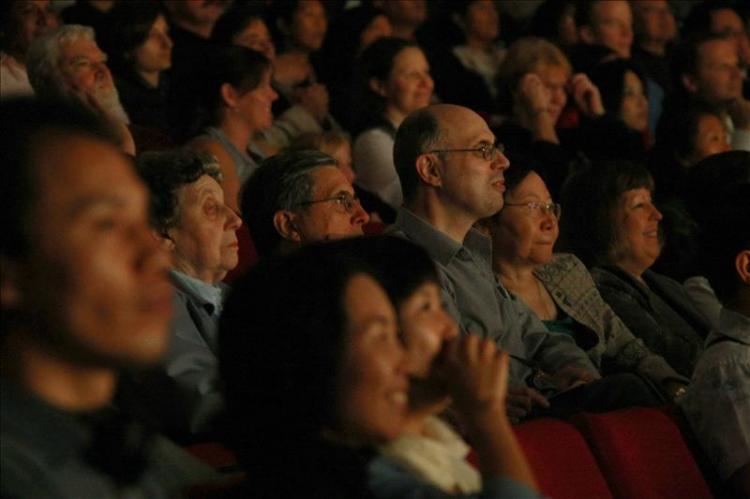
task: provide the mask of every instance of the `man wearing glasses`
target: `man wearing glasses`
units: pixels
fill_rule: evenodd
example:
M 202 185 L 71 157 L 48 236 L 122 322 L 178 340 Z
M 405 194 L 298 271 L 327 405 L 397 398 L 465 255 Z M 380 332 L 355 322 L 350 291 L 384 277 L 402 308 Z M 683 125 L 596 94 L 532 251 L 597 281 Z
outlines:
M 491 240 L 472 227 L 479 220 L 497 213 L 503 207 L 504 172 L 510 165 L 484 120 L 471 110 L 456 105 L 434 105 L 412 113 L 399 127 L 394 146 L 394 161 L 402 186 L 405 206 L 399 212 L 393 228 L 395 233 L 424 246 L 435 262 L 440 274 L 446 309 L 456 319 L 464 334 L 471 333 L 494 339 L 511 357 L 507 403 L 509 418 L 519 421 L 534 411 L 541 413 L 550 408 L 553 414 L 564 415 L 583 410 L 607 410 L 629 405 L 629 401 L 617 400 L 617 394 L 623 387 L 608 386 L 609 382 L 599 381 L 600 375 L 587 356 L 569 337 L 549 332 L 532 312 L 509 294 L 495 278 L 491 266 Z M 563 392 L 567 392 L 566 397 L 557 398 Z
M 304 150 L 281 153 L 265 160 L 247 183 L 242 196 L 242 212 L 259 255 L 263 257 L 268 255 L 287 252 L 301 244 L 363 235 L 362 226 L 369 221 L 369 216 L 361 206 L 352 186 L 346 179 L 333 158 L 318 151 Z

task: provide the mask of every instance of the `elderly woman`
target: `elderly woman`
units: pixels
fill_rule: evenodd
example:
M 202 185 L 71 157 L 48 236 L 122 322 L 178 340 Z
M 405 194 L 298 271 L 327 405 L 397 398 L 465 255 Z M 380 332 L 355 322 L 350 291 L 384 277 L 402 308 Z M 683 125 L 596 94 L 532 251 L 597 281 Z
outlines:
M 409 360 L 399 338 L 398 318 L 374 271 L 359 256 L 368 240 L 351 240 L 304 248 L 280 261 L 264 260 L 239 281 L 227 304 L 221 326 L 220 349 L 232 434 L 230 439 L 250 477 L 247 487 L 255 496 L 292 497 L 303 493 L 316 497 L 443 497 L 443 493 L 403 467 L 372 461 L 375 446 L 394 441 L 404 432 L 410 395 L 407 374 Z M 445 348 L 441 369 L 448 384 L 455 383 L 456 403 L 466 409 L 469 430 L 481 443 L 478 449 L 483 469 L 493 487 L 485 497 L 537 497 L 524 484 L 501 478 L 506 474 L 532 484 L 507 422 L 502 426 L 508 357 L 497 352 L 493 343 L 472 337 Z M 435 319 L 444 324 L 446 317 L 432 297 L 429 306 L 409 304 L 425 313 L 410 324 L 415 328 Z M 504 427 L 504 432 L 474 433 L 472 422 Z M 433 298 L 440 295 L 436 287 L 427 291 Z M 422 269 L 430 260 L 421 252 Z M 414 275 L 414 284 L 423 282 Z
M 218 48 L 208 68 L 203 88 L 203 122 L 206 126 L 201 134 L 189 143 L 188 148 L 213 154 L 218 160 L 224 179 L 223 189 L 227 205 L 238 212 L 240 189 L 258 166 L 256 160 L 248 150 L 248 143 L 252 137 L 271 126 L 273 118 L 271 106 L 278 96 L 271 86 L 272 72 L 271 62 L 261 53 L 242 47 L 235 46 Z
M 499 101 L 503 112 L 508 116 L 509 120 L 494 132 L 502 139 L 510 153 L 524 154 L 538 161 L 545 168 L 539 172 L 555 195 L 559 193 L 560 186 L 567 175 L 570 161 L 574 159 L 578 150 L 579 137 L 572 132 L 562 136 L 556 127 L 568 102 L 568 92 L 572 95 L 573 100 L 581 115 L 587 120 L 595 120 L 604 116 L 605 110 L 598 90 L 583 73 L 572 74 L 572 67 L 564 53 L 549 41 L 534 36 L 520 39 L 511 45 L 498 72 Z
M 173 259 L 173 267 L 170 273 L 176 292 L 176 308 L 172 328 L 172 344 L 162 367 L 174 384 L 173 392 L 161 402 L 166 410 L 173 411 L 168 422 L 172 434 L 201 433 L 210 429 L 214 419 L 222 408 L 222 398 L 219 391 L 217 357 L 218 342 L 217 335 L 218 321 L 222 311 L 226 286 L 221 283 L 226 274 L 238 264 L 238 247 L 236 231 L 243 222 L 226 203 L 221 185 L 221 172 L 214 158 L 188 151 L 143 153 L 138 159 L 138 168 L 149 189 L 151 198 L 150 216 L 152 225 Z
M 426 106 L 430 103 L 434 86 L 427 60 L 422 50 L 414 43 L 395 38 L 381 38 L 368 47 L 361 56 L 361 78 L 359 91 L 362 98 L 363 116 L 364 120 L 359 128 L 353 149 L 354 162 L 358 185 L 375 195 L 394 210 L 402 205 L 401 185 L 393 161 L 393 145 L 396 130 L 409 113 Z
M 687 383 L 688 379 L 676 373 L 661 356 L 655 354 L 633 335 L 601 297 L 589 273 L 579 259 L 572 254 L 552 253 L 559 234 L 560 205 L 554 202 L 542 178 L 531 168 L 522 163 L 517 163 L 505 173 L 506 188 L 504 207 L 498 214 L 483 222 L 483 227 L 489 230 L 493 243 L 493 268 L 502 284 L 533 311 L 550 330 L 571 335 L 579 346 L 587 351 L 593 362 L 605 372 L 632 372 L 645 376 L 669 396 L 674 397 Z
M 661 252 L 659 223 L 663 217 L 652 202 L 653 182 L 647 170 L 638 164 L 622 161 L 609 161 L 594 165 L 577 173 L 567 181 L 562 200 L 567 213 L 560 230 L 563 248 L 579 257 L 590 269 L 601 295 L 635 336 L 641 339 L 650 350 L 664 357 L 677 372 L 684 376 L 690 376 L 697 360 L 703 349 L 703 342 L 710 328 L 707 319 L 698 312 L 680 284 L 674 280 L 649 270 Z

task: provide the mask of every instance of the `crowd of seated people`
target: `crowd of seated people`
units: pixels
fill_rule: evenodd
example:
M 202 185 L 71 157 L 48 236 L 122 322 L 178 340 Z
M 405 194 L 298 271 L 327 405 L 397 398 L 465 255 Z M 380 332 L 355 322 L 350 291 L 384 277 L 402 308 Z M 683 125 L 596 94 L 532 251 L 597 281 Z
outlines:
M 750 497 L 750 223 L 750 7 L 739 1 L 601 0 L 540 0 L 520 8 L 502 0 L 107 0 L 11 0 L 0 3 L 3 194 L 1 381 L 2 497 L 194 497 L 196 485 L 213 497 L 407 497 L 540 497 L 540 488 L 512 428 L 531 420 L 642 407 L 676 406 L 686 417 L 685 436 L 697 440 L 727 497 Z M 179 447 L 217 441 L 236 454 L 240 475 L 222 476 Z

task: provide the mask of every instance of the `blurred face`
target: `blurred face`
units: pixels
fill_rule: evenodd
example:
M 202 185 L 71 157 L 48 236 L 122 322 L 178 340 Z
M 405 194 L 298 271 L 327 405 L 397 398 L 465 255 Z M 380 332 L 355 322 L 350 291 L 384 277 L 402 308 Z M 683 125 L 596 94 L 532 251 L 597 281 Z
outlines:
M 750 63 L 750 40 L 745 26 L 739 15 L 733 9 L 721 9 L 711 13 L 711 32 L 719 34 L 723 34 L 731 37 L 736 46 L 738 55 L 741 63 L 746 68 Z
M 298 2 L 298 6 L 293 15 L 292 22 L 290 29 L 290 35 L 296 45 L 306 51 L 311 52 L 319 50 L 323 43 L 327 29 L 327 20 L 326 13 L 321 2 L 317 0 L 307 0 Z
M 633 275 L 639 276 L 655 262 L 661 252 L 661 244 L 659 238 L 659 222 L 662 218 L 662 214 L 657 210 L 652 201 L 650 192 L 646 187 L 629 190 L 622 194 L 619 202 L 618 219 L 620 232 L 619 236 L 622 246 L 620 259 L 614 263 Z
M 340 239 L 350 237 L 357 237 L 363 235 L 362 226 L 369 221 L 369 217 L 358 202 L 354 202 L 350 213 L 340 202 L 331 200 L 309 204 L 296 214 L 294 222 L 300 236 L 301 242 L 313 242 Z M 355 196 L 351 183 L 347 181 L 340 169 L 332 165 L 328 167 L 322 167 L 313 171 L 314 191 L 312 201 L 330 199 L 343 195 L 351 197 Z
M 191 23 L 206 25 L 211 25 L 215 23 L 231 2 L 231 0 L 170 0 L 165 4 L 172 14 L 179 18 L 184 19 Z
M 545 65 L 538 68 L 534 71 L 539 77 L 550 93 L 550 104 L 548 108 L 548 112 L 554 123 L 557 122 L 560 115 L 567 102 L 566 86 L 570 76 L 569 72 L 564 67 L 558 66 L 551 66 Z
M 32 41 L 43 34 L 58 26 L 58 22 L 56 14 L 50 5 L 50 0 L 23 0 L 15 2 L 11 9 L 10 15 L 14 20 L 11 24 L 12 31 L 6 34 L 9 46 L 8 51 L 19 55 L 24 55 Z
M 162 15 L 159 15 L 152 26 L 144 43 L 139 46 L 134 52 L 136 70 L 147 72 L 159 72 L 171 68 L 171 54 L 173 44 L 168 32 L 169 30 L 166 20 Z
M 362 51 L 375 41 L 383 37 L 389 37 L 392 33 L 392 27 L 390 22 L 385 15 L 379 15 L 374 17 L 372 21 L 363 31 L 360 36 L 360 43 L 359 50 Z
M 106 64 L 107 56 L 100 50 L 95 41 L 84 38 L 81 38 L 60 46 L 59 57 L 59 64 L 64 83 L 75 93 L 95 93 L 102 90 L 108 90 L 114 88 L 112 76 Z
M 251 127 L 253 131 L 260 131 L 271 127 L 273 120 L 272 109 L 272 103 L 278 98 L 278 94 L 274 91 L 271 85 L 271 71 L 266 71 L 261 80 L 260 84 L 256 88 L 245 93 L 238 97 L 237 102 L 237 109 Z
M 706 157 L 731 150 L 730 142 L 726 127 L 722 121 L 716 116 L 711 114 L 702 115 L 698 122 L 697 133 L 694 139 L 693 154 L 689 160 L 690 164 L 695 164 Z
M 355 174 L 352 167 L 352 160 L 351 147 L 348 142 L 344 142 L 340 146 L 330 153 L 330 156 L 336 159 L 338 168 L 339 168 L 347 181 L 351 184 L 353 184 L 355 178 Z
M 394 310 L 383 290 L 372 278 L 364 274 L 353 276 L 345 288 L 344 305 L 347 312 L 347 337 L 339 380 L 337 412 L 339 429 L 346 437 L 360 443 L 382 443 L 395 439 L 402 432 L 408 403 L 408 380 L 406 374 L 406 357 L 398 337 Z
M 417 26 L 424 22 L 427 16 L 427 8 L 425 0 L 382 0 L 376 5 L 387 14 L 393 24 L 402 25 Z
M 699 47 L 695 75 L 683 75 L 683 82 L 688 90 L 707 102 L 714 105 L 723 105 L 742 96 L 742 78 L 735 44 L 730 40 L 713 40 L 704 43 Z
M 623 122 L 630 128 L 637 131 L 642 132 L 646 130 L 648 126 L 648 102 L 644 92 L 643 84 L 638 76 L 633 71 L 626 71 L 624 78 L 624 82 L 623 95 L 619 115 Z
M 243 31 L 233 37 L 232 42 L 236 45 L 245 47 L 261 53 L 273 62 L 276 56 L 275 47 L 265 22 L 261 19 L 255 19 L 249 23 Z
M 570 4 L 566 9 L 564 15 L 561 16 L 558 22 L 558 35 L 560 44 L 565 47 L 571 46 L 579 42 L 577 28 L 574 17 L 575 13 L 575 4 Z
M 108 367 L 157 363 L 166 347 L 172 308 L 172 290 L 166 275 L 170 260 L 150 231 L 147 216 L 147 192 L 131 166 L 114 147 L 88 137 L 66 135 L 48 139 L 36 150 L 32 162 L 37 165 L 36 202 L 32 209 L 30 223 L 31 252 L 22 264 L 23 281 L 20 285 L 22 306 L 29 309 L 40 327 L 56 339 L 54 346 L 57 353 L 74 356 L 74 362 Z
M 491 42 L 499 36 L 499 16 L 493 0 L 474 0 L 468 7 L 466 13 L 466 32 L 470 35 L 484 42 Z
M 211 284 L 219 282 L 238 262 L 238 243 L 236 231 L 241 225 L 241 219 L 224 202 L 223 190 L 215 179 L 207 175 L 203 175 L 196 181 L 181 187 L 178 193 L 178 221 L 168 232 L 174 259 L 174 266 L 183 273 Z
M 402 302 L 398 308 L 398 318 L 404 344 L 406 348 L 410 375 L 414 378 L 425 379 L 429 376 L 432 364 L 440 351 L 445 341 L 454 338 L 458 335 L 458 329 L 455 322 L 443 307 L 440 287 L 434 282 L 424 282 L 415 292 Z
M 609 0 L 597 2 L 592 10 L 591 43 L 596 43 L 610 48 L 623 58 L 629 58 L 633 39 L 632 26 L 632 16 L 629 4 L 626 0 Z
M 481 218 L 485 218 L 499 211 L 503 204 L 503 194 L 505 190 L 504 171 L 510 166 L 507 158 L 498 151 L 491 161 L 485 160 L 479 152 L 461 152 L 443 153 L 443 159 L 438 162 L 441 179 L 441 189 L 456 215 L 468 218 L 472 224 Z M 439 145 L 438 149 L 471 149 L 494 144 L 495 138 L 484 119 L 472 111 L 464 108 L 460 108 L 445 116 L 438 117 L 441 129 L 446 130 L 446 138 Z
M 667 1 L 668 0 L 635 0 L 630 2 L 633 9 L 634 29 L 640 42 L 651 42 L 665 44 L 673 40 L 677 34 L 675 17 Z
M 489 224 L 493 241 L 493 251 L 512 263 L 535 266 L 547 263 L 552 259 L 554 246 L 559 234 L 558 220 L 553 213 L 538 206 L 542 203 L 551 203 L 553 200 L 544 182 L 538 174 L 531 172 L 510 192 L 505 195 L 505 207 Z M 534 208 L 528 207 L 529 203 L 537 203 Z
M 386 106 L 399 114 L 406 115 L 429 104 L 434 86 L 430 73 L 429 65 L 421 49 L 414 47 L 407 47 L 396 55 L 389 78 L 381 92 L 387 100 Z

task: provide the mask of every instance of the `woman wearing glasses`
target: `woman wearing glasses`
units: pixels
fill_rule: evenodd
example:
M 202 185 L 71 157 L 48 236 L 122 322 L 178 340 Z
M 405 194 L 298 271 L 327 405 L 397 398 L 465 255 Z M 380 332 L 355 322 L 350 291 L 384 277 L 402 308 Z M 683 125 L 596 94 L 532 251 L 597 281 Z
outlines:
M 579 346 L 587 352 L 592 360 L 604 372 L 634 372 L 650 380 L 670 397 L 676 396 L 687 382 L 686 378 L 677 374 L 663 358 L 649 350 L 629 330 L 600 296 L 590 275 L 580 260 L 571 254 L 552 253 L 559 234 L 560 205 L 552 200 L 546 185 L 538 173 L 520 160 L 505 172 L 506 188 L 504 207 L 499 213 L 482 223 L 489 230 L 493 243 L 493 265 L 495 273 L 502 284 L 535 313 L 551 331 L 571 335 Z
M 668 277 L 649 270 L 660 254 L 662 247 L 660 228 L 661 214 L 652 202 L 653 180 L 644 166 L 619 160 L 599 163 L 577 173 L 567 181 L 563 194 L 566 218 L 562 226 L 562 240 L 566 249 L 575 253 L 590 269 L 601 295 L 637 338 L 641 339 L 651 350 L 663 356 L 676 371 L 689 377 L 703 349 L 703 343 L 710 329 L 709 321 L 698 311 L 681 284 Z

